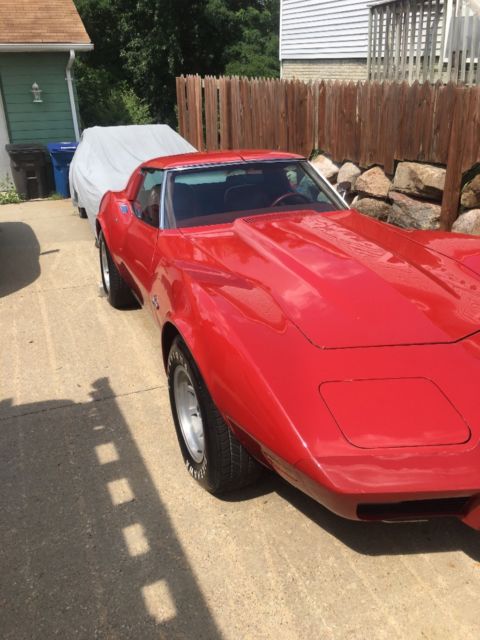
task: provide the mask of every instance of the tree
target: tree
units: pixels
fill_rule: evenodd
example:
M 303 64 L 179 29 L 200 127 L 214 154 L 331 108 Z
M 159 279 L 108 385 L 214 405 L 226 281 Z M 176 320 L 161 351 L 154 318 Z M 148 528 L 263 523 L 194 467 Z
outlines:
M 94 51 L 78 59 L 75 69 L 75 76 L 83 126 L 125 124 L 144 124 L 153 121 L 148 104 L 137 95 L 131 79 L 125 72 L 119 47 L 121 40 L 121 33 L 116 16 L 117 4 L 115 0 L 75 0 L 79 12 L 95 47 Z
M 157 121 L 175 123 L 175 77 L 181 73 L 255 75 L 278 76 L 278 40 L 279 0 L 76 0 L 78 10 L 95 45 L 95 49 L 77 69 L 78 89 L 81 111 L 86 125 L 112 123 L 153 119 Z
M 234 75 L 278 77 L 279 73 L 279 2 L 274 0 L 263 3 L 261 9 L 250 6 L 237 12 L 236 17 L 241 29 L 241 37 L 234 43 L 226 48 L 226 54 L 227 62 L 225 70 L 226 75 Z
M 77 92 L 79 97 L 80 109 L 83 127 L 98 125 L 102 126 L 134 124 L 148 124 L 154 122 L 147 102 L 140 99 L 133 89 L 124 81 L 116 79 L 113 74 L 102 68 L 94 68 L 79 60 L 76 67 Z

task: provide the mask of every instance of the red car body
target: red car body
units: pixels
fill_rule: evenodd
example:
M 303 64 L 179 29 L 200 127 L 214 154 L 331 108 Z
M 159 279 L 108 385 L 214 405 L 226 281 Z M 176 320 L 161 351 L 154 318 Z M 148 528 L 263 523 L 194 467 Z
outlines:
M 124 191 L 105 194 L 97 222 L 119 271 L 143 304 L 151 309 L 161 328 L 165 360 L 173 337 L 179 332 L 191 351 L 217 407 L 236 436 L 256 458 L 335 513 L 351 519 L 372 520 L 420 519 L 438 515 L 452 515 L 480 530 L 480 292 L 480 239 L 445 233 L 402 230 L 349 210 L 318 213 L 300 205 L 297 210 L 240 218 L 230 223 L 175 229 L 156 230 L 136 218 L 131 208 L 142 176 L 140 166 Z M 161 158 L 141 165 L 171 170 L 192 165 L 298 158 L 288 154 L 261 152 L 229 152 Z

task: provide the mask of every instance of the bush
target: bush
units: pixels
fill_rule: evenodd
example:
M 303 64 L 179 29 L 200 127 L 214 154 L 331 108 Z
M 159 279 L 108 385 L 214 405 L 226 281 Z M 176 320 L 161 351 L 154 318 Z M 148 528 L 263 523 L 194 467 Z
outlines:
M 76 71 L 76 78 L 82 123 L 84 127 L 138 124 L 152 124 L 152 117 L 148 105 L 124 82 L 120 82 L 110 73 L 102 69 L 89 68 L 79 60 Z
M 0 180 L 0 205 L 9 204 L 17 204 L 23 201 L 20 196 L 17 192 L 12 182 L 7 175 L 4 180 Z

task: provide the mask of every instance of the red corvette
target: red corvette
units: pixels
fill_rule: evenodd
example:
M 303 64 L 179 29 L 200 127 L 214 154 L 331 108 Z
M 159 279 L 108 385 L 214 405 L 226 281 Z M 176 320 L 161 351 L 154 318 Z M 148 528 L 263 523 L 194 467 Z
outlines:
M 109 301 L 115 308 L 130 304 L 132 294 L 153 312 L 162 333 L 163 357 L 168 376 L 173 417 L 185 463 L 192 476 L 212 494 L 240 488 L 256 478 L 263 464 L 339 515 L 358 520 L 411 520 L 443 515 L 455 516 L 480 530 L 480 297 L 480 239 L 452 234 L 401 230 L 347 209 L 344 202 L 306 160 L 292 154 L 261 152 L 191 153 L 153 160 L 136 169 L 124 191 L 105 193 L 97 221 L 102 279 Z

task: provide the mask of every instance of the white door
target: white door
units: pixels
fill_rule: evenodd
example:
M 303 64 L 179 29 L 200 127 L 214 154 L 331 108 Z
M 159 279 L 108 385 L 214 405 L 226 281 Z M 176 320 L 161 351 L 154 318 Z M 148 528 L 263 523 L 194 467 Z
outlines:
M 11 176 L 9 155 L 5 149 L 5 145 L 9 143 L 9 137 L 3 103 L 3 98 L 0 90 L 0 183 L 5 180 L 6 175 Z

